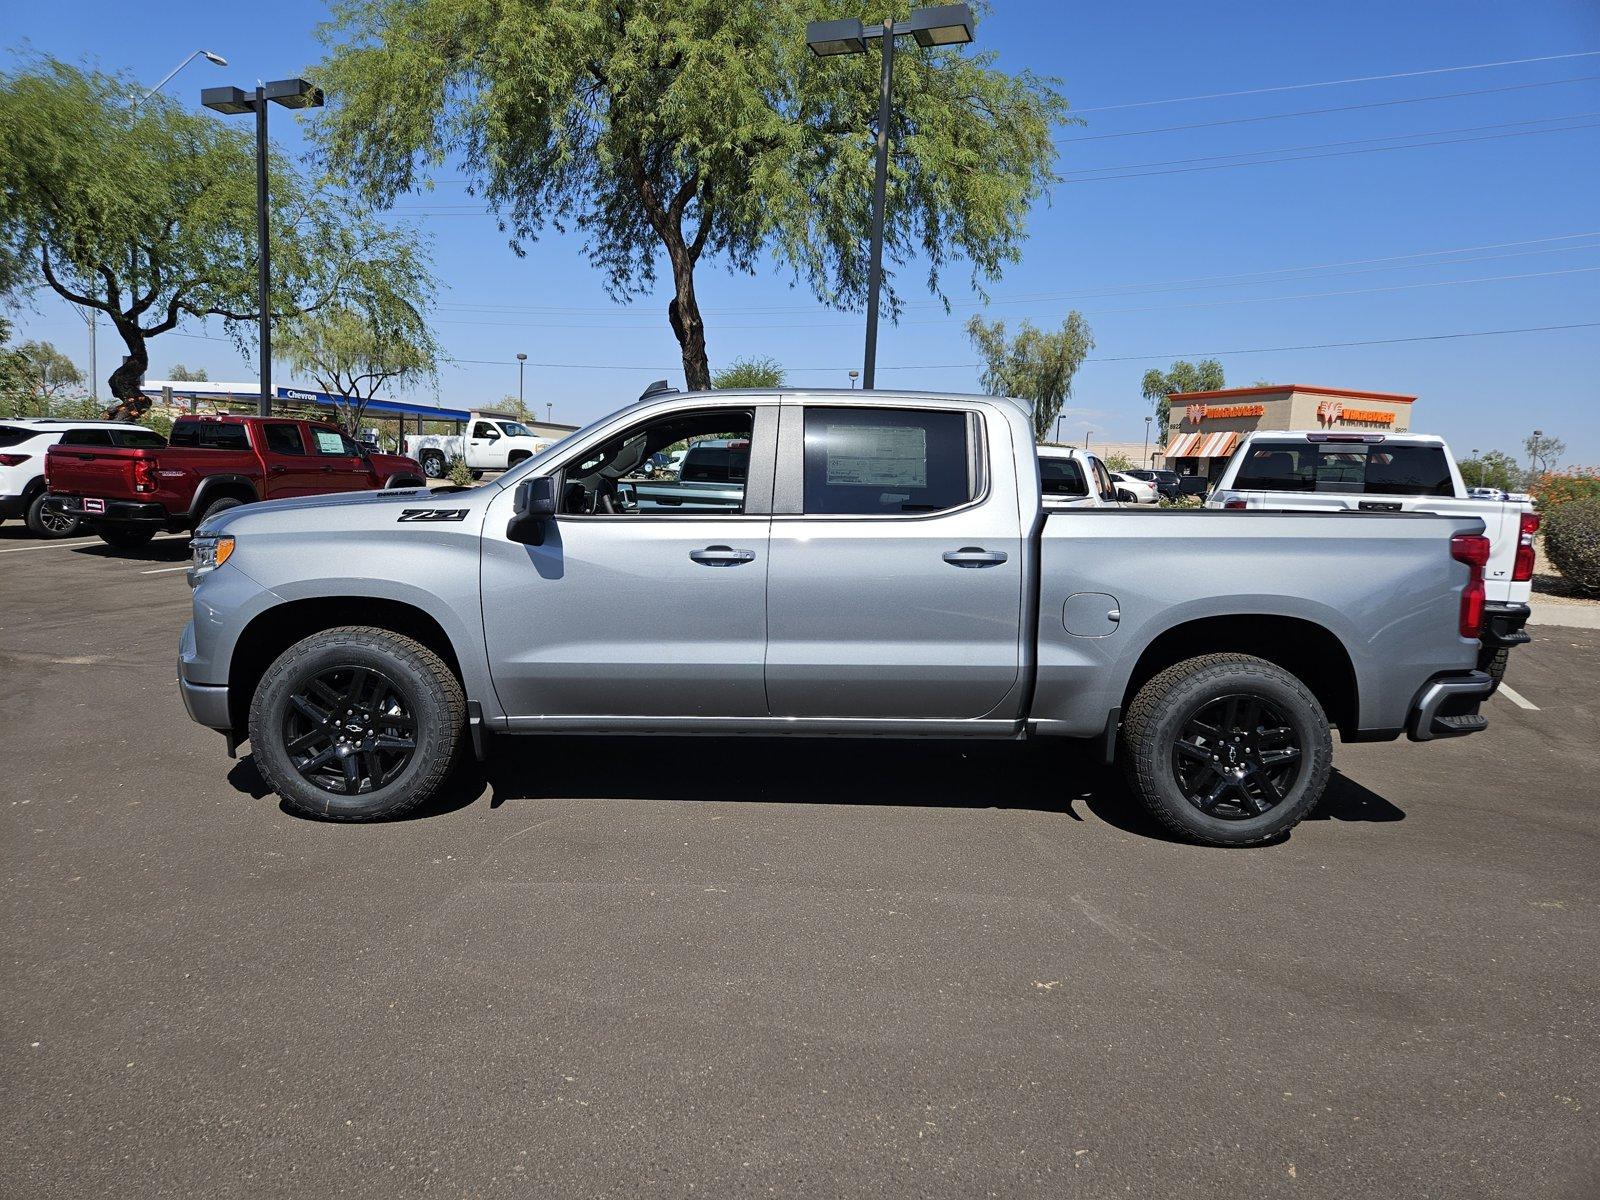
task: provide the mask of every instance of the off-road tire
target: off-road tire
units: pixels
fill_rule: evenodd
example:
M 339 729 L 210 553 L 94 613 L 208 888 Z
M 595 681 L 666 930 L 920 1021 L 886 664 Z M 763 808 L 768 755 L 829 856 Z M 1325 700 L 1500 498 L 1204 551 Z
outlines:
M 155 530 L 148 528 L 108 526 L 95 530 L 98 536 L 108 545 L 114 548 L 125 550 L 139 548 L 149 543 L 155 537 Z
M 419 461 L 427 478 L 436 479 L 447 477 L 448 465 L 443 454 L 436 450 L 429 450 L 423 452 L 419 457 Z
M 1149 680 L 1137 693 L 1122 721 L 1120 756 L 1129 786 L 1161 825 L 1181 839 L 1211 846 L 1249 846 L 1280 837 L 1310 813 L 1325 792 L 1331 767 L 1332 747 L 1329 721 L 1318 700 L 1295 676 L 1268 661 L 1244 654 L 1222 653 L 1200 656 L 1173 665 Z M 1258 696 L 1282 712 L 1295 733 L 1301 756 L 1299 773 L 1280 802 L 1254 818 L 1224 819 L 1203 812 L 1183 794 L 1173 768 L 1174 747 L 1185 723 L 1207 705 L 1229 695 Z
M 436 652 L 413 639 L 386 629 L 354 626 L 321 630 L 290 646 L 267 668 L 250 702 L 248 730 L 256 766 L 269 785 L 291 809 L 314 818 L 356 822 L 395 818 L 411 811 L 434 796 L 446 781 L 461 751 L 467 708 L 461 683 Z M 340 665 L 365 666 L 383 673 L 406 692 L 415 721 L 415 751 L 401 773 L 392 781 L 369 792 L 352 795 L 326 791 L 301 776 L 284 745 L 283 732 L 291 692 L 307 678 Z
M 1480 652 L 1479 669 L 1488 673 L 1494 683 L 1489 695 L 1497 691 L 1503 681 L 1509 661 L 1510 647 L 1502 647 L 1492 651 L 1487 648 Z
M 233 497 L 222 497 L 208 504 L 195 526 L 196 529 L 200 528 L 207 520 L 220 513 L 242 505 L 245 502 Z
M 58 511 L 53 514 L 45 510 L 45 503 L 48 494 L 42 490 L 28 505 L 25 517 L 25 523 L 30 532 L 42 538 L 63 538 L 72 536 L 79 531 L 79 521 Z

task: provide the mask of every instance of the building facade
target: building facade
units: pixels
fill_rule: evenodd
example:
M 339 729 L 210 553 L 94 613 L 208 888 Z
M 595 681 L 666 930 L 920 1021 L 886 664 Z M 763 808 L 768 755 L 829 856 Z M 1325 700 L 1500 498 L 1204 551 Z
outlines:
M 1169 441 L 1163 453 L 1162 466 L 1183 475 L 1199 475 L 1215 481 L 1244 434 L 1261 430 L 1344 432 L 1405 432 L 1411 429 L 1411 409 L 1416 396 L 1296 384 L 1171 394 Z

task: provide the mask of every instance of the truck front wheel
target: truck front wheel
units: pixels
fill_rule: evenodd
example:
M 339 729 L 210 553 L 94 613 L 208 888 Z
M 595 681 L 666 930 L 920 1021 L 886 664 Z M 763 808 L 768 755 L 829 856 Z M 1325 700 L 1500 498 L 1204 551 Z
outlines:
M 465 721 L 465 701 L 461 683 L 434 650 L 390 630 L 365 627 L 340 627 L 315 633 L 288 648 L 265 672 L 252 698 L 248 727 L 256 764 L 264 778 L 289 807 L 310 816 L 351 822 L 397 817 L 432 798 L 443 785 L 459 753 Z
M 1321 705 L 1300 680 L 1269 661 L 1242 654 L 1210 654 L 1175 664 L 1149 680 L 1133 699 L 1121 729 L 1123 765 L 1132 788 L 1159 823 L 1183 839 L 1216 846 L 1242 846 L 1264 842 L 1285 833 L 1312 811 L 1326 789 L 1332 757 L 1330 725 Z

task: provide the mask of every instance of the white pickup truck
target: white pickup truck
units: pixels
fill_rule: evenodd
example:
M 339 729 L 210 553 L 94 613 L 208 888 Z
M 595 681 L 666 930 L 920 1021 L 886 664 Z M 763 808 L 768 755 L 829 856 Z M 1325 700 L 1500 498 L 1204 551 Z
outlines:
M 538 436 L 525 425 L 513 419 L 493 414 L 472 412 L 464 435 L 413 434 L 405 437 L 405 455 L 417 460 L 430 478 L 444 478 L 455 458 L 461 458 L 476 477 L 484 470 L 504 470 L 527 458 L 543 452 L 558 439 Z
M 1534 537 L 1541 521 L 1529 498 L 1493 499 L 1472 497 L 1446 442 L 1436 435 L 1257 431 L 1247 435 L 1227 465 L 1204 506 L 1223 509 L 1330 510 L 1377 512 L 1422 512 L 1482 518 L 1492 549 L 1485 573 L 1486 594 L 1480 665 L 1498 684 L 1503 677 L 1511 647 L 1531 640 L 1523 628 L 1528 618 L 1535 558 Z

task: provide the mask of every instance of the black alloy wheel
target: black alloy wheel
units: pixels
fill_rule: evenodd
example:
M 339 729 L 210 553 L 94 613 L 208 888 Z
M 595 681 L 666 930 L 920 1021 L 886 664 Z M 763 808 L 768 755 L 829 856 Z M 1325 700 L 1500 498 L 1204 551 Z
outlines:
M 1207 700 L 1194 710 L 1183 723 L 1172 748 L 1171 767 L 1180 792 L 1199 812 L 1221 820 L 1251 820 L 1280 805 L 1293 789 L 1302 770 L 1303 749 L 1293 724 L 1274 704 L 1259 695 L 1233 694 Z
M 322 791 L 343 795 L 362 795 L 389 784 L 404 771 L 416 752 L 416 717 L 410 700 L 402 689 L 384 673 L 365 665 L 341 665 L 321 670 L 301 680 L 289 695 L 282 726 L 283 746 L 300 777 Z

